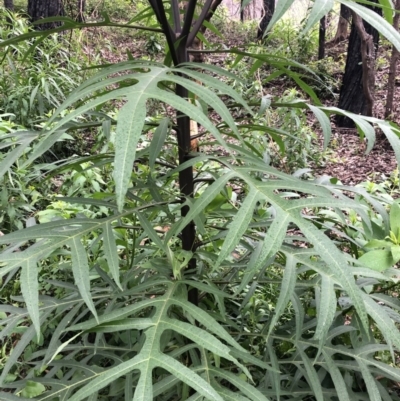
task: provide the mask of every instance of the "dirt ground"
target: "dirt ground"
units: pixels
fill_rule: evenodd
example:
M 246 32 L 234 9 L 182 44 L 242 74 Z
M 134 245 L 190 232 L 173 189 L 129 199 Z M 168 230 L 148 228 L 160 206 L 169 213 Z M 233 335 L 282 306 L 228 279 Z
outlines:
M 330 149 L 333 150 L 332 157 L 332 161 L 327 163 L 324 167 L 316 169 L 317 175 L 326 175 L 337 177 L 343 184 L 354 185 L 367 180 L 378 182 L 383 180 L 396 170 L 397 164 L 394 153 L 387 141 L 380 133 L 377 133 L 377 138 L 374 147 L 370 153 L 366 155 L 366 140 L 361 140 L 355 129 L 343 129 L 337 128 L 332 122 L 332 128 L 333 134 Z M 377 56 L 376 86 L 374 113 L 374 117 L 383 119 L 386 101 L 387 85 L 387 81 L 389 69 L 389 60 L 386 58 L 391 55 L 391 50 L 386 48 L 382 48 Z M 396 83 L 393 106 L 393 121 L 400 126 L 400 86 Z M 397 76 L 400 76 L 400 69 L 398 63 L 397 70 Z M 345 50 L 346 43 L 341 45 L 341 51 Z

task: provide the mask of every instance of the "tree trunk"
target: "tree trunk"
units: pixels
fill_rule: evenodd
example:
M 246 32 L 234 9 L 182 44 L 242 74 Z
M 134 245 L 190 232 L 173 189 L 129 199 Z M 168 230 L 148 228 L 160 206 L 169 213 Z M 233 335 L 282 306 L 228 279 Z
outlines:
M 243 22 L 249 20 L 260 20 L 263 14 L 262 9 L 263 11 L 263 4 L 264 0 L 253 0 L 243 8 L 243 0 L 241 0 L 240 5 L 241 3 L 241 9 L 240 18 L 241 22 Z
M 385 110 L 385 118 L 392 118 L 393 104 L 394 93 L 397 64 L 398 58 L 400 53 L 394 45 L 392 48 L 392 53 L 390 63 L 388 78 L 388 83 L 387 98 Z M 394 17 L 393 24 L 394 28 L 398 31 L 399 27 L 400 14 L 396 13 Z M 400 0 L 397 0 L 395 6 L 395 10 L 400 10 Z
M 13 0 L 4 0 L 4 7 L 9 10 L 12 11 L 14 10 L 14 7 Z
M 379 34 L 372 26 L 361 20 L 356 18 L 357 26 L 354 21 L 354 15 L 349 41 L 345 71 L 340 92 L 338 107 L 356 114 L 371 115 L 374 89 L 374 62 L 379 39 Z M 345 127 L 350 128 L 354 127 L 353 120 L 344 116 L 336 116 L 336 122 L 339 127 Z M 380 8 L 374 8 L 364 5 L 378 13 L 380 12 Z M 364 33 L 362 42 L 359 32 Z
M 62 0 L 28 0 L 28 13 L 32 22 L 45 18 L 59 16 L 64 16 L 64 10 Z M 35 28 L 39 30 L 52 29 L 57 27 L 62 24 L 59 22 L 52 22 L 43 24 L 35 25 Z
M 362 68 L 363 72 L 362 76 L 363 80 L 363 91 L 366 101 L 366 115 L 372 116 L 373 110 L 374 101 L 375 81 L 375 48 L 373 39 L 373 35 L 367 33 L 361 18 L 357 14 L 352 11 L 353 20 L 359 36 L 361 40 L 361 48 Z
M 318 54 L 318 60 L 322 60 L 325 56 L 325 47 L 326 27 L 326 16 L 324 16 L 320 19 L 319 30 L 319 35 Z
M 327 45 L 335 45 L 346 39 L 348 34 L 348 30 L 349 22 L 351 17 L 351 13 L 350 9 L 346 6 L 342 4 L 341 4 L 339 21 L 338 23 L 338 27 L 335 36 L 332 40 L 327 43 Z
M 267 27 L 274 13 L 275 9 L 275 0 L 263 0 L 263 16 L 260 22 L 258 29 L 257 39 L 262 39 L 266 30 Z

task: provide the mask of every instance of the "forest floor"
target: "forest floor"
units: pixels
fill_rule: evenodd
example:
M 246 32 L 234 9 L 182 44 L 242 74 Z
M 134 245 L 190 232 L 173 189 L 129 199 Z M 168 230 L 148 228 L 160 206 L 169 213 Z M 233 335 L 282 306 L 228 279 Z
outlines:
M 332 153 L 327 163 L 321 167 L 317 167 L 315 171 L 317 175 L 326 175 L 338 178 L 343 184 L 350 185 L 354 185 L 366 181 L 370 181 L 379 182 L 384 180 L 392 174 L 396 168 L 397 164 L 394 152 L 384 136 L 378 133 L 376 141 L 374 146 L 370 153 L 366 155 L 366 139 L 361 140 L 356 129 L 337 128 L 333 122 L 332 127 L 332 138 L 331 143 L 336 144 L 331 149 Z M 377 57 L 379 67 L 376 72 L 376 86 L 374 112 L 374 117 L 383 119 L 386 101 L 388 73 L 389 69 L 389 58 L 392 51 L 382 46 Z M 393 122 L 400 125 L 400 87 L 396 86 L 393 104 Z M 346 51 L 347 42 L 344 42 L 336 48 L 328 50 L 328 54 L 331 55 L 336 52 L 342 53 Z M 397 70 L 397 76 L 400 76 L 400 66 L 398 63 Z

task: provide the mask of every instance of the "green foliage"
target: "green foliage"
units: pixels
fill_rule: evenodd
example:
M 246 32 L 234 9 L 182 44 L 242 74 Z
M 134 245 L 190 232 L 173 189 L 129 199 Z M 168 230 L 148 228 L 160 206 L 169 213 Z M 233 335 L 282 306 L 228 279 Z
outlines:
M 40 395 L 41 394 L 45 391 L 45 386 L 42 384 L 37 382 L 31 381 L 27 381 L 25 388 L 21 391 L 21 396 L 24 397 L 29 398 L 33 398 Z
M 94 17 L 99 17 L 102 13 L 106 13 L 110 15 L 110 17 L 117 19 L 126 19 L 127 16 L 132 15 L 132 11 L 136 11 L 138 6 L 140 7 L 143 3 L 142 1 L 124 0 L 86 0 L 86 12 L 89 16 Z
M 178 67 L 147 61 L 131 60 L 105 66 L 71 92 L 39 130 L 18 130 L 7 121 L 3 125 L 0 173 L 8 188 L 21 176 L 21 208 L 36 217 L 23 225 L 24 213 L 9 223 L 9 233 L 0 237 L 0 273 L 9 291 L 0 307 L 0 337 L 4 343 L 1 353 L 0 399 L 72 400 L 292 400 L 297 399 L 334 400 L 397 399 L 390 383 L 400 381 L 400 371 L 393 363 L 400 346 L 400 302 L 379 289 L 397 284 L 399 206 L 387 196 L 378 196 L 370 188 L 344 187 L 329 179 L 307 180 L 286 173 L 270 164 L 268 145 L 273 140 L 289 158 L 310 143 L 310 131 L 304 130 L 306 113 L 313 113 L 322 128 L 325 148 L 331 139 L 330 114 L 349 114 L 372 148 L 376 127 L 386 134 L 400 161 L 400 129 L 393 124 L 320 105 L 314 93 L 295 70 L 300 65 L 272 55 L 235 51 L 237 64 L 245 57 L 252 57 L 251 74 L 264 63 L 291 78 L 316 101 L 314 105 L 299 98 L 296 91 L 269 99 L 253 88 L 242 96 L 231 87 L 242 88 L 247 84 L 231 71 L 205 64 L 183 63 Z M 91 133 L 98 152 L 53 163 L 42 162 L 56 143 L 78 129 L 99 128 Z M 186 153 L 181 144 L 185 114 L 202 126 L 207 153 Z M 374 240 L 393 260 L 383 269 L 365 258 Z M 36 213 L 27 194 L 27 181 L 41 194 L 52 192 Z M 185 247 L 187 227 L 195 228 L 194 244 Z M 36 36 L 32 33 L 3 42 L 3 46 L 16 46 L 21 39 Z M 286 170 L 308 161 L 309 149 Z M 193 193 L 185 192 L 185 183 L 193 183 Z M 65 19 L 68 28 L 83 26 Z M 118 113 L 103 113 L 122 104 Z M 321 16 L 316 7 L 312 18 Z M 101 24 L 111 26 L 107 19 Z
M 25 0 L 14 0 L 14 11 L 17 12 L 26 12 L 27 8 L 27 1 Z
M 146 51 L 150 56 L 152 56 L 156 55 L 162 51 L 162 47 L 158 40 L 157 40 L 156 36 L 152 35 L 150 35 L 145 45 Z
M 3 150 L 0 154 L 0 164 L 2 172 L 1 180 L 0 203 L 1 204 L 0 213 L 1 230 L 3 234 L 13 231 L 16 229 L 21 229 L 25 226 L 24 222 L 35 209 L 37 204 L 40 204 L 46 191 L 46 185 L 43 184 L 39 170 L 21 168 L 23 158 L 20 151 L 15 155 L 20 159 L 15 162 L 14 158 L 9 160 L 10 153 L 8 153 L 8 149 L 12 148 L 19 142 L 27 145 L 33 138 L 25 132 L 17 139 L 15 136 L 17 131 L 22 131 L 23 127 L 17 125 L 9 119 L 15 116 L 5 114 L 0 117 L 0 135 Z M 8 169 L 14 162 L 15 164 L 12 169 Z M 37 188 L 39 180 L 41 189 Z
M 26 126 L 32 126 L 45 117 L 65 99 L 65 94 L 74 88 L 79 81 L 79 66 L 70 56 L 67 49 L 70 45 L 66 38 L 59 38 L 53 35 L 33 49 L 29 42 L 23 42 L 16 45 L 7 47 L 2 60 L 1 69 L 0 88 L 2 92 L 7 95 L 2 97 L 0 104 L 0 109 L 4 113 L 13 113 L 17 123 Z M 0 17 L 3 21 L 0 31 L 1 42 L 12 36 L 30 33 L 31 29 L 24 18 L 15 14 L 10 16 L 0 9 Z M 10 23 L 5 23 L 6 18 L 11 19 Z
M 307 63 L 317 55 L 318 41 L 318 31 L 317 27 L 312 28 L 306 35 L 300 35 L 299 32 L 300 28 L 290 19 L 286 19 L 278 22 L 275 26 L 273 31 L 266 37 L 265 44 L 272 49 L 274 53 L 299 61 L 301 63 Z
M 270 113 L 267 120 L 275 126 L 287 134 L 284 138 L 283 143 L 285 151 L 283 153 L 277 150 L 276 146 L 271 148 L 271 158 L 274 165 L 278 166 L 287 173 L 292 173 L 297 170 L 309 167 L 312 164 L 318 166 L 323 158 L 323 153 L 318 142 L 317 137 L 309 125 L 307 120 L 307 116 L 302 109 L 281 107 L 276 110 L 276 113 Z M 300 100 L 298 91 L 293 89 L 284 92 L 281 98 L 282 103 Z

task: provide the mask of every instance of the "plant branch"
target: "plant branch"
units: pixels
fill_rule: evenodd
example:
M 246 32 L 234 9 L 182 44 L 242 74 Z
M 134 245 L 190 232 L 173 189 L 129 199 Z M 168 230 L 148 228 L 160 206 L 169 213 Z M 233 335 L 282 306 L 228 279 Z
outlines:
M 208 13 L 204 20 L 205 21 L 209 22 L 220 4 L 222 3 L 222 0 L 214 0 Z M 206 28 L 203 24 L 200 30 L 203 34 L 204 33 L 206 29 Z
M 182 112 L 178 111 L 176 129 L 178 146 L 179 164 L 185 163 L 191 156 L 191 133 L 190 118 Z M 189 0 L 188 8 L 185 14 L 185 19 L 176 52 L 179 63 L 183 63 L 188 62 L 187 43 L 187 33 L 190 28 L 197 0 Z M 184 203 L 184 199 L 188 197 L 193 197 L 194 190 L 193 173 L 193 166 L 189 166 L 179 172 L 179 183 L 181 195 L 181 202 Z M 182 249 L 186 251 L 194 252 L 196 233 L 196 228 L 194 222 L 190 221 L 183 229 L 180 236 L 182 243 Z M 188 90 L 184 86 L 177 84 L 175 91 L 177 96 L 186 101 L 189 96 Z M 198 290 L 195 288 L 191 288 L 188 294 L 188 301 L 195 305 L 198 305 Z M 185 270 L 191 274 L 190 272 L 196 272 L 196 258 L 191 258 Z M 186 216 L 189 211 L 189 205 L 184 205 L 181 210 L 182 217 Z
M 393 288 L 397 287 L 400 283 L 398 282 L 396 283 L 395 283 L 386 287 L 383 287 L 375 291 L 377 293 L 383 293 L 388 291 L 392 289 Z
M 192 45 L 193 41 L 203 24 L 203 23 L 208 15 L 208 13 L 212 4 L 213 0 L 206 0 L 205 4 L 202 9 L 201 13 L 199 17 L 195 23 L 191 31 L 188 36 L 187 45 L 189 47 Z
M 176 35 L 180 34 L 182 30 L 180 16 L 179 5 L 177 0 L 171 0 L 171 4 L 174 22 L 174 30 Z
M 149 2 L 151 6 L 152 7 L 158 21 L 161 23 L 161 13 L 157 3 L 156 0 L 149 0 Z
M 155 13 L 158 21 L 163 29 L 163 32 L 166 38 L 167 42 L 171 55 L 172 60 L 175 65 L 179 64 L 177 55 L 174 44 L 175 40 L 176 40 L 176 36 L 169 23 L 168 22 L 162 0 L 148 0 Z
M 185 37 L 187 37 L 189 33 L 190 29 L 192 23 L 195 10 L 197 4 L 197 0 L 189 0 L 187 8 L 185 14 L 184 19 L 184 23 L 180 37 L 186 42 Z

